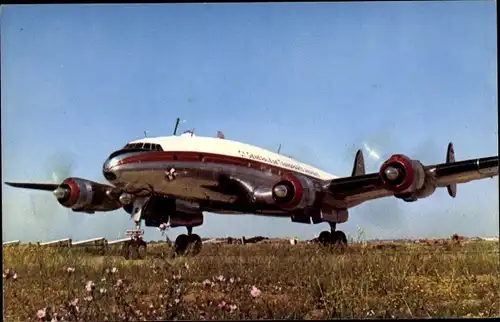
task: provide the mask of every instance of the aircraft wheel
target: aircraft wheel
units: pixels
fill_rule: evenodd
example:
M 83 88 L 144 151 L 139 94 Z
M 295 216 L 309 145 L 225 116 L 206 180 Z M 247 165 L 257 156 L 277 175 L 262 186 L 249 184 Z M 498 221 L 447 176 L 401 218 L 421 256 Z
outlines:
M 130 253 L 129 248 L 131 241 L 127 241 L 123 243 L 121 251 L 122 255 L 126 260 L 130 259 Z
M 341 246 L 346 246 L 347 244 L 347 238 L 344 232 L 342 231 L 335 231 L 332 235 L 333 238 L 332 239 L 333 244 Z
M 137 241 L 137 254 L 139 259 L 143 259 L 146 257 L 147 249 L 147 244 L 144 240 L 140 239 L 142 240 Z
M 130 260 L 134 260 L 138 259 L 139 256 L 138 251 L 138 246 L 136 242 L 132 241 L 129 243 L 128 250 L 128 255 Z
M 189 239 L 188 235 L 184 234 L 182 234 L 178 236 L 175 241 L 175 251 L 177 255 L 181 255 L 185 253 L 186 250 L 189 243 Z
M 192 234 L 188 236 L 188 240 L 191 251 L 193 255 L 194 255 L 198 254 L 201 250 L 202 245 L 202 241 L 200 236 L 196 234 Z
M 330 244 L 330 240 L 332 239 L 332 234 L 328 231 L 322 231 L 319 236 L 318 239 L 319 242 L 324 245 Z

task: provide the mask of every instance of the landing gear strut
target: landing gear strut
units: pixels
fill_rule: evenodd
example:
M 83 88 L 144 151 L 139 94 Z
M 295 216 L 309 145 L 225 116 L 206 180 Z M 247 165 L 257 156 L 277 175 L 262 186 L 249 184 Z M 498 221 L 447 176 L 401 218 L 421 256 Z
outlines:
M 141 228 L 141 220 L 143 209 L 145 205 L 149 199 L 148 197 L 134 199 L 132 217 L 136 225 L 135 229 L 131 229 L 126 231 L 126 235 L 131 237 L 131 239 L 123 244 L 122 252 L 125 259 L 141 259 L 145 258 L 146 254 L 147 244 L 143 239 L 144 232 Z
M 190 249 L 192 254 L 195 255 L 201 251 L 202 241 L 199 235 L 195 234 L 192 234 L 192 227 L 186 227 L 188 231 L 188 234 L 182 234 L 177 237 L 175 241 L 175 250 L 176 254 L 181 255 L 185 254 L 188 249 Z
M 325 231 L 321 232 L 318 238 L 319 242 L 324 245 L 331 245 L 346 246 L 347 244 L 347 238 L 344 232 L 339 230 L 336 230 L 336 223 L 329 223 L 330 225 L 331 231 Z

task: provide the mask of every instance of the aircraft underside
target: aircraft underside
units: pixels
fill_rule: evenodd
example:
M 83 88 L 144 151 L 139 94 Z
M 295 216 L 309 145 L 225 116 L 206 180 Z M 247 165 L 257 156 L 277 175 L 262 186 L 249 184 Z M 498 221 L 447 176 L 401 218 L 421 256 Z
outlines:
M 192 229 L 203 224 L 203 212 L 210 212 L 220 214 L 249 214 L 289 218 L 294 222 L 305 223 L 318 223 L 326 221 L 321 217 L 321 210 L 313 208 L 308 211 L 301 209 L 291 211 L 283 209 L 266 199 L 265 192 L 262 200 L 256 200 L 255 195 L 260 186 L 267 190 L 280 180 L 279 176 L 269 172 L 264 172 L 249 168 L 244 168 L 236 166 L 205 163 L 163 163 L 135 165 L 131 167 L 123 167 L 115 171 L 116 178 L 113 182 L 116 187 L 129 194 L 140 194 L 145 195 L 123 208 L 131 215 L 137 225 L 136 229 L 140 231 L 140 224 L 143 219 L 146 226 L 155 227 L 168 223 L 170 227 L 185 226 L 188 230 L 188 234 L 179 236 L 175 242 L 177 252 L 182 253 L 189 244 L 195 244 L 202 241 L 197 234 L 192 234 Z M 336 223 L 347 221 L 347 211 L 343 212 L 330 221 L 331 232 L 325 231 L 320 234 L 320 239 L 325 242 L 347 242 L 345 234 L 336 230 Z M 142 241 L 137 241 L 136 246 L 143 245 Z

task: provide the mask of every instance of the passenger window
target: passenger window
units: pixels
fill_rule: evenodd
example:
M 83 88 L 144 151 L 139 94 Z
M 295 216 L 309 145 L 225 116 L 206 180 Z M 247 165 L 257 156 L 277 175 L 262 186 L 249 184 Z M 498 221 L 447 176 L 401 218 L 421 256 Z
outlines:
M 163 149 L 162 149 L 161 145 L 158 144 L 158 151 L 163 151 Z
M 149 143 L 145 143 L 144 146 L 145 149 L 151 150 L 151 144 Z

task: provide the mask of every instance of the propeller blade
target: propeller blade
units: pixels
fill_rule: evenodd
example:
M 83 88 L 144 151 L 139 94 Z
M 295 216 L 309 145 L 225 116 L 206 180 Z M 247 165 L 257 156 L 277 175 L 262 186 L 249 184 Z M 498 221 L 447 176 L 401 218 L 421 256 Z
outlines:
M 9 185 L 9 186 L 21 188 L 38 190 L 49 191 L 53 191 L 58 188 L 59 184 L 47 183 L 27 183 L 9 182 L 5 182 L 5 184 Z

